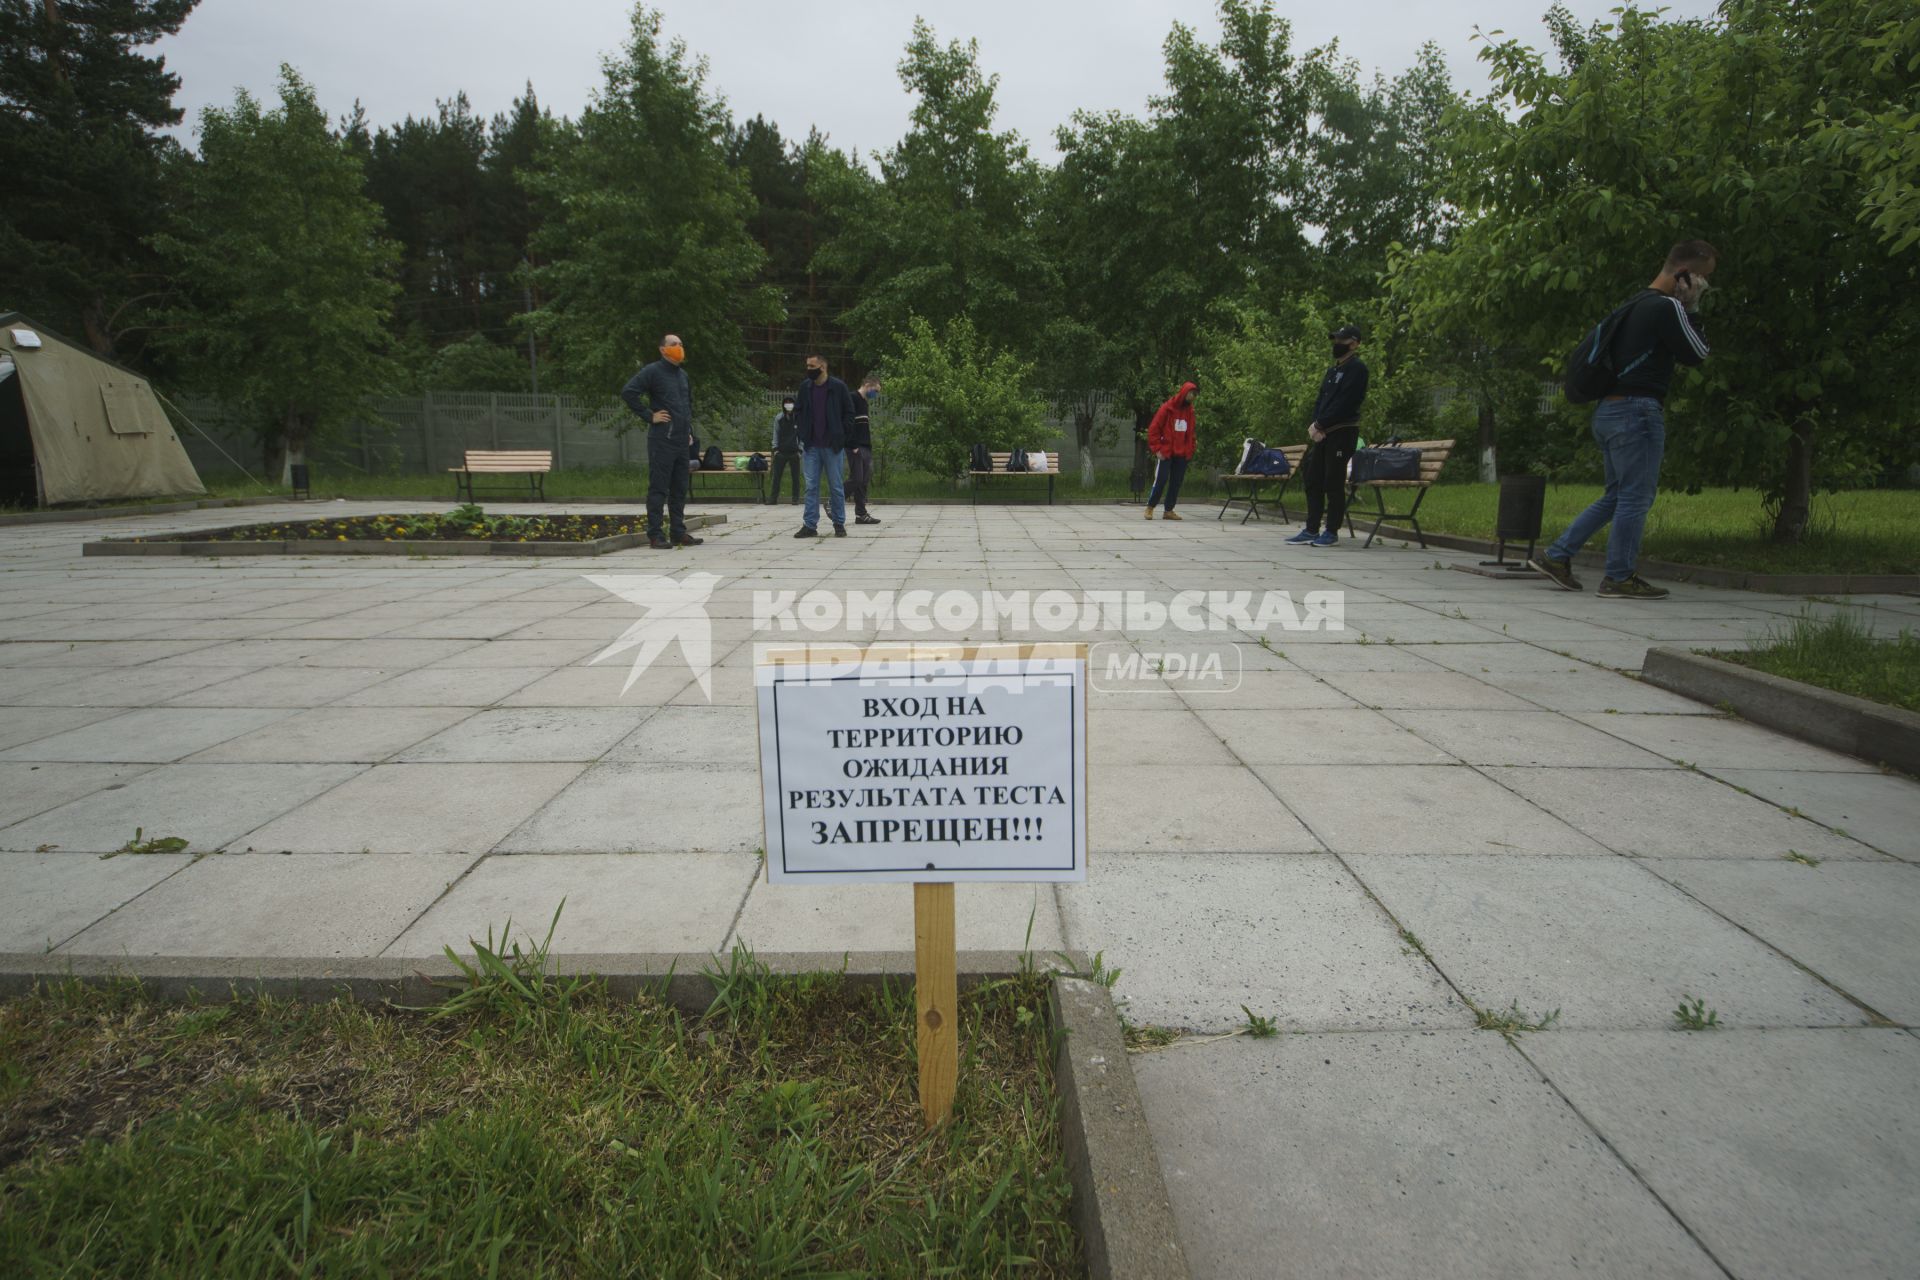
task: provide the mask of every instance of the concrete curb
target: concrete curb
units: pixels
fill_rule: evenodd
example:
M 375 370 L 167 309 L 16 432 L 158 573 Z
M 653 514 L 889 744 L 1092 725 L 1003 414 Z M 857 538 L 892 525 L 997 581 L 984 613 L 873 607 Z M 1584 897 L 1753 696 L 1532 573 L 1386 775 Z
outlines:
M 1061 1033 L 1056 1056 L 1056 1083 L 1060 1090 L 1062 1139 L 1074 1185 L 1075 1214 L 1091 1273 L 1094 1277 L 1139 1277 L 1151 1280 L 1186 1280 L 1190 1273 L 1178 1240 L 1175 1219 L 1118 1021 L 1106 986 L 1087 980 L 1056 974 L 1048 997 L 1054 1025 Z
M 1765 574 L 1643 559 L 1638 568 L 1649 575 L 1706 586 L 1786 594 L 1877 594 L 1920 593 L 1920 575 Z M 1495 556 L 1496 542 L 1451 534 L 1426 532 L 1427 545 Z M 1376 536 L 1418 544 L 1412 530 L 1382 527 Z M 1604 554 L 1583 551 L 1574 558 L 1583 567 L 1604 568 Z M 1524 558 L 1524 549 L 1508 542 L 1507 557 L 1516 561 Z M 1356 514 L 1355 529 L 1367 523 Z
M 258 556 L 281 555 L 310 556 L 488 556 L 593 557 L 646 544 L 645 533 L 631 533 L 584 542 L 534 542 L 413 540 L 390 542 L 291 539 L 275 542 L 108 539 L 82 544 L 82 556 Z M 685 517 L 689 531 L 727 523 L 726 515 L 703 514 Z M 229 526 L 205 532 L 218 532 L 246 526 Z
M 282 496 L 249 497 L 191 500 L 135 506 L 92 508 L 65 508 L 41 511 L 0 514 L 0 527 L 49 523 L 77 522 L 99 519 L 174 513 L 196 510 L 264 505 L 298 500 Z
M 1187 1280 L 1189 1272 L 1177 1239 L 1172 1209 L 1109 991 L 1101 984 L 1054 972 L 1048 1006 L 1058 1044 L 1055 1060 L 1063 1154 L 1074 1189 L 1073 1212 L 1094 1280 Z M 443 1001 L 457 985 L 459 972 L 445 956 L 422 959 L 123 957 L 0 953 L 0 999 L 23 997 L 41 983 L 73 979 L 94 984 L 137 979 L 151 996 L 169 1001 L 262 995 L 319 1002 L 343 995 L 363 1003 L 427 1006 Z M 697 952 L 551 956 L 550 967 L 557 974 L 592 974 L 618 997 L 650 989 L 687 1014 L 703 1013 L 716 993 L 707 969 L 726 965 L 726 958 Z M 912 952 L 757 953 L 755 959 L 777 975 L 839 971 L 855 983 L 912 982 Z M 1013 951 L 961 951 L 957 958 L 961 987 L 1016 974 L 1033 957 Z M 1084 967 L 1085 958 L 1067 953 L 1065 962 Z
M 1650 683 L 1706 703 L 1727 706 L 1744 718 L 1805 741 L 1920 776 L 1920 714 L 1813 686 L 1682 649 L 1661 646 L 1647 651 L 1641 677 Z

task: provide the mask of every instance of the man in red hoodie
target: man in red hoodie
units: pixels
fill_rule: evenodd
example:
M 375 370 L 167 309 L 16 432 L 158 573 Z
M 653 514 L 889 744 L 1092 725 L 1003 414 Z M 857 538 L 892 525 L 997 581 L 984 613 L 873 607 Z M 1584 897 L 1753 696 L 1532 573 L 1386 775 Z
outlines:
M 1194 382 L 1183 383 L 1179 392 L 1162 404 L 1149 425 L 1147 436 L 1149 449 L 1158 459 L 1153 484 L 1146 504 L 1145 519 L 1153 520 L 1154 509 L 1164 495 L 1165 520 L 1182 520 L 1175 510 L 1180 489 L 1189 463 L 1195 452 L 1195 427 L 1194 398 L 1197 388 Z

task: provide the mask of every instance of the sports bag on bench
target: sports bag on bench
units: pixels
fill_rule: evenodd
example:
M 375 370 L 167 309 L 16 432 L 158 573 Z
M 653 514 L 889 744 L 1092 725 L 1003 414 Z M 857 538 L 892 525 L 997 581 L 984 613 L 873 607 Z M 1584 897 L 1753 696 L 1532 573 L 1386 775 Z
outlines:
M 1377 481 L 1418 481 L 1421 477 L 1421 450 L 1399 447 L 1399 437 L 1393 437 L 1380 446 L 1358 449 L 1352 456 L 1349 475 L 1350 484 L 1359 484 Z

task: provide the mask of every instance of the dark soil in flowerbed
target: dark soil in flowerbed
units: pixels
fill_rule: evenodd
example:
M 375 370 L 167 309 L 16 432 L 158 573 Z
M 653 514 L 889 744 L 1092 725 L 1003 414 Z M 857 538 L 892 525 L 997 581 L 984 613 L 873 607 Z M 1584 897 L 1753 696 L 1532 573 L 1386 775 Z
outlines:
M 578 514 L 546 516 L 482 516 L 458 518 L 426 513 L 266 523 L 143 537 L 129 540 L 145 542 L 271 542 L 294 541 L 381 542 L 589 542 L 622 535 L 646 533 L 645 515 Z

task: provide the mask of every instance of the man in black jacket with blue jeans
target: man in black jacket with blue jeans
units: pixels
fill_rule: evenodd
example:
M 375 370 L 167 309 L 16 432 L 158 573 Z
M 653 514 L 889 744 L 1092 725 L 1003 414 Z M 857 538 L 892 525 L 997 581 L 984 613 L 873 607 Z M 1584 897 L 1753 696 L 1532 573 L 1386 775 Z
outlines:
M 685 524 L 685 507 L 690 487 L 689 452 L 692 438 L 690 385 L 682 364 L 686 352 L 678 335 L 665 334 L 659 347 L 661 358 L 643 367 L 630 379 L 620 395 L 628 408 L 648 421 L 647 444 L 649 483 L 647 498 L 649 546 L 654 549 L 700 545 L 703 540 L 691 535 Z M 671 543 L 662 532 L 663 506 L 670 516 Z
M 1339 530 L 1345 518 L 1348 487 L 1348 463 L 1357 445 L 1360 412 L 1367 392 L 1370 371 L 1357 355 L 1361 340 L 1359 328 L 1347 325 L 1330 334 L 1335 362 L 1323 379 L 1308 432 L 1312 442 L 1301 465 L 1307 497 L 1305 526 L 1286 542 L 1322 548 L 1337 546 Z
M 1604 493 L 1565 529 L 1539 558 L 1527 562 L 1562 590 L 1579 591 L 1582 586 L 1572 572 L 1572 558 L 1601 527 L 1611 525 L 1607 544 L 1605 574 L 1597 593 L 1601 599 L 1660 600 L 1671 593 L 1639 577 L 1636 568 L 1645 520 L 1654 501 L 1664 450 L 1664 402 L 1676 364 L 1699 366 L 1710 352 L 1695 310 L 1717 263 L 1717 250 L 1703 239 L 1674 244 L 1657 278 L 1634 299 L 1615 331 L 1608 351 L 1617 374 L 1610 392 L 1595 405 L 1591 428 L 1603 460 Z
M 795 419 L 803 452 L 803 472 L 806 491 L 802 528 L 794 535 L 798 538 L 815 538 L 820 513 L 819 482 L 824 470 L 830 486 L 830 514 L 836 538 L 846 536 L 845 505 L 841 459 L 847 435 L 856 413 L 852 394 L 843 380 L 829 376 L 825 359 L 817 354 L 807 356 L 807 378 L 796 393 Z

